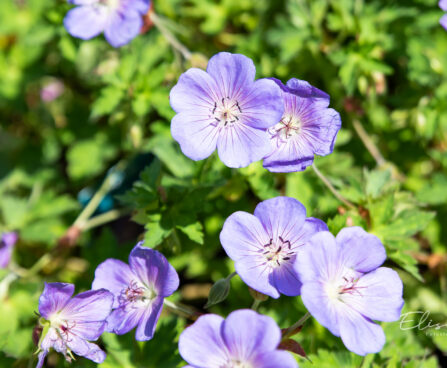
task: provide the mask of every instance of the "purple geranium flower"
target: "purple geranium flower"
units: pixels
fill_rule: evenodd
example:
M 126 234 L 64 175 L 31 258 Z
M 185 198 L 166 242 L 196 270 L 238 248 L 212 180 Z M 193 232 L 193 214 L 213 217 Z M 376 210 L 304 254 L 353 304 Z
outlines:
M 330 98 L 327 94 L 305 82 L 294 78 L 288 81 L 286 87 L 281 81 L 274 79 L 281 88 L 284 102 L 284 113 L 279 123 L 269 129 L 271 150 L 264 159 L 263 166 L 272 172 L 290 172 L 301 171 L 312 164 L 315 154 L 322 156 L 332 153 L 336 136 L 341 126 L 340 116 L 334 109 L 328 108 Z
M 37 368 L 42 367 L 45 358 L 50 348 L 54 348 L 57 352 L 64 354 L 65 358 L 70 361 L 74 358 L 72 353 L 85 357 L 97 363 L 104 361 L 106 354 L 95 344 L 87 342 L 97 340 L 104 331 L 106 323 L 105 321 L 112 309 L 113 295 L 106 290 L 86 291 L 72 298 L 74 291 L 74 285 L 65 283 L 47 283 L 39 300 L 39 312 L 42 317 L 41 321 L 44 328 L 39 346 L 40 352 Z
M 399 319 L 404 302 L 402 298 L 403 285 L 401 280 L 395 271 L 389 268 L 379 267 L 386 259 L 385 248 L 376 236 L 369 234 L 359 227 L 344 228 L 339 232 L 336 238 L 328 232 L 321 232 L 313 236 L 306 246 L 302 248 L 300 255 L 295 265 L 303 285 L 301 291 L 302 300 L 309 311 L 322 325 L 326 327 L 336 336 L 341 336 L 342 340 L 347 348 L 356 354 L 363 355 L 380 351 L 385 343 L 385 336 L 381 327 L 372 320 L 391 322 Z
M 69 4 L 79 5 L 68 12 L 64 20 L 65 27 L 72 36 L 86 40 L 93 38 L 103 32 L 106 39 L 112 46 L 117 47 L 125 45 L 138 35 L 143 23 L 142 17 L 149 10 L 150 0 L 68 0 Z
M 446 14 L 442 16 L 440 20 L 440 24 L 447 30 L 447 14 Z M 439 2 L 439 6 L 443 11 L 447 11 L 447 0 L 440 0 Z
M 220 236 L 220 240 L 228 256 L 235 261 L 235 267 L 236 271 L 245 283 L 251 288 L 277 299 L 281 293 L 290 296 L 300 295 L 301 284 L 293 267 L 299 248 L 313 235 L 319 231 L 326 231 L 327 227 L 324 222 L 315 218 L 306 218 L 306 208 L 296 199 L 285 197 L 277 197 L 262 202 L 258 204 L 253 215 L 241 211 L 233 213 L 225 222 Z
M 140 341 L 150 340 L 153 336 L 154 331 L 163 306 L 163 299 L 172 294 L 179 286 L 178 274 L 163 255 L 157 251 L 144 247 L 139 242 L 129 254 L 129 265 L 117 259 L 109 259 L 99 265 L 95 272 L 95 278 L 92 285 L 93 289 L 104 288 L 110 290 L 114 295 L 114 309 L 108 319 L 107 331 L 121 335 L 128 332 L 138 325 L 136 332 L 136 339 Z
M 15 244 L 17 241 L 18 237 L 17 233 L 13 232 L 6 232 L 1 235 L 0 244 L 0 268 L 6 268 L 9 264 L 11 259 L 13 248 Z
M 281 339 L 281 331 L 272 318 L 261 315 L 251 310 L 238 310 L 230 314 L 225 320 L 218 315 L 208 314 L 200 317 L 194 324 L 183 331 L 179 339 L 179 351 L 184 360 L 190 364 L 187 368 L 298 368 L 298 364 L 290 353 L 277 349 Z
M 277 123 L 281 118 L 283 111 L 283 106 L 280 89 L 272 80 L 264 79 L 254 80 L 256 71 L 252 60 L 243 55 L 221 52 L 210 59 L 207 68 L 207 72 L 193 67 L 180 76 L 178 83 L 172 89 L 170 95 L 170 104 L 177 114 L 172 120 L 171 127 L 172 136 L 179 144 L 184 154 L 194 160 L 201 160 L 211 155 L 217 147 L 219 157 L 225 165 L 235 168 L 248 166 L 252 162 L 262 159 L 269 151 L 269 137 L 266 130 Z

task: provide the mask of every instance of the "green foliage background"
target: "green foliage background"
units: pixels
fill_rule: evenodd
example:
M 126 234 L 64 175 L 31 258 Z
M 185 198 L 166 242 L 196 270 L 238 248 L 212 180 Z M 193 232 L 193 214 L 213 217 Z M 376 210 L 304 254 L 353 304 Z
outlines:
M 0 231 L 16 230 L 21 234 L 10 270 L 0 270 L 0 367 L 33 367 L 35 349 L 31 338 L 43 281 L 75 282 L 78 293 L 90 287 L 96 265 L 110 257 L 125 259 L 136 241 L 144 237 L 146 245 L 161 250 L 181 274 L 181 288 L 170 300 L 187 304 L 202 311 L 210 285 L 235 270 L 223 251 L 218 238 L 224 219 L 237 209 L 251 212 L 259 201 L 279 195 L 293 196 L 305 204 L 309 215 L 325 219 L 334 235 L 344 226 L 359 225 L 381 238 L 388 251 L 387 265 L 398 270 L 404 283 L 405 311 L 429 311 L 433 323 L 447 323 L 447 70 L 447 34 L 438 22 L 442 14 L 435 0 L 187 0 L 153 0 L 159 23 L 121 49 L 112 49 L 101 36 L 88 42 L 75 39 L 66 33 L 61 21 L 70 6 L 61 0 L 2 0 L 0 4 Z M 240 52 L 252 58 L 257 66 L 257 77 L 277 77 L 285 82 L 292 77 L 304 79 L 331 95 L 331 105 L 341 113 L 343 123 L 333 155 L 316 159 L 316 165 L 342 195 L 356 206 L 352 209 L 337 199 L 312 170 L 285 175 L 268 173 L 258 162 L 238 171 L 226 168 L 215 155 L 203 162 L 194 162 L 183 156 L 170 135 L 169 89 L 189 66 L 205 67 L 208 58 L 220 51 Z M 363 359 L 347 351 L 341 342 L 312 319 L 296 337 L 311 360 L 296 356 L 301 367 L 441 367 L 447 363 L 447 329 L 401 330 L 398 322 L 383 324 L 388 342 L 381 352 Z M 165 310 L 153 341 L 136 344 L 132 333 L 125 336 L 104 335 L 101 341 L 109 356 L 100 368 L 179 367 L 184 365 L 177 351 L 178 335 L 190 321 Z M 115 214 L 132 213 L 106 225 L 86 228 L 74 244 L 60 241 L 82 210 L 76 196 L 83 187 L 97 188 L 107 173 L 118 176 L 137 153 L 152 153 L 155 159 L 148 159 L 139 181 L 130 189 L 115 196 Z M 259 312 L 272 316 L 282 328 L 288 327 L 306 312 L 300 298 L 283 297 L 261 303 Z M 226 316 L 232 310 L 251 307 L 252 299 L 241 279 L 234 277 L 229 297 L 209 310 Z M 56 79 L 65 84 L 64 94 L 53 102 L 43 103 L 38 95 L 41 87 Z M 159 30 L 160 26 L 176 36 L 192 55 L 178 52 Z M 47 367 L 68 367 L 60 355 L 50 354 Z M 91 367 L 96 365 L 80 357 L 72 367 Z

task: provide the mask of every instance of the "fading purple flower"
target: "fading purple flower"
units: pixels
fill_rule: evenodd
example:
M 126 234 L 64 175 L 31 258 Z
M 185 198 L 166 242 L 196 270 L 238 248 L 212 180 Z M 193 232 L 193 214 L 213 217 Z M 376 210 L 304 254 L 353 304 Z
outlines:
M 293 78 L 288 81 L 286 87 L 281 81 L 274 79 L 281 88 L 284 104 L 284 113 L 279 123 L 269 129 L 271 149 L 264 159 L 263 166 L 271 172 L 289 172 L 302 171 L 313 163 L 314 155 L 324 156 L 332 153 L 336 136 L 341 126 L 340 115 L 333 109 L 328 107 L 330 98 L 327 94 L 312 86 L 307 82 Z
M 114 295 L 113 311 L 107 320 L 107 331 L 121 335 L 128 332 L 137 326 L 136 333 L 136 339 L 140 341 L 148 340 L 153 337 L 157 321 L 162 310 L 164 298 L 171 295 L 179 286 L 178 274 L 163 255 L 157 251 L 142 246 L 140 241 L 129 254 L 129 265 L 117 259 L 109 259 L 99 265 L 95 272 L 95 277 L 92 287 L 94 289 L 104 288 L 111 291 Z
M 56 79 L 50 82 L 46 83 L 42 88 L 40 92 L 40 96 L 42 101 L 45 102 L 51 102 L 58 98 L 64 91 L 65 88 L 63 83 Z
M 46 356 L 51 348 L 64 355 L 68 362 L 74 359 L 73 353 L 87 358 L 97 363 L 102 363 L 107 355 L 96 345 L 88 341 L 97 340 L 104 331 L 106 323 L 105 321 L 112 309 L 113 295 L 106 290 L 92 290 L 81 293 L 71 299 L 74 292 L 74 285 L 65 283 L 47 283 L 39 300 L 39 310 L 43 327 L 42 337 L 40 342 L 37 368 L 42 368 Z
M 1 235 L 0 246 L 0 268 L 4 268 L 8 267 L 9 264 L 11 259 L 12 253 L 14 246 L 17 241 L 18 237 L 17 233 L 13 232 L 6 232 Z
M 384 267 L 379 267 L 386 259 L 385 248 L 377 237 L 368 233 L 359 227 L 351 227 L 340 230 L 336 238 L 328 232 L 321 232 L 313 236 L 305 247 L 303 247 L 295 265 L 302 283 L 301 294 L 304 304 L 313 316 L 336 336 L 340 336 L 346 347 L 353 352 L 359 355 L 364 355 L 380 351 L 385 343 L 385 335 L 380 325 L 376 324 L 373 320 L 391 322 L 399 319 L 404 302 L 402 298 L 403 285 L 398 275 L 394 270 Z
M 188 368 L 298 368 L 297 362 L 290 353 L 277 349 L 281 339 L 281 331 L 273 319 L 259 314 L 251 310 L 239 310 L 231 313 L 226 319 L 214 314 L 203 315 L 192 325 L 183 331 L 179 339 L 179 352 L 183 359 L 189 363 Z
M 106 39 L 113 47 L 119 47 L 128 43 L 138 35 L 143 23 L 142 17 L 148 12 L 150 4 L 150 0 L 68 0 L 69 4 L 79 5 L 68 12 L 64 20 L 65 27 L 72 36 L 86 40 L 90 39 L 97 36 L 103 32 Z
M 251 288 L 277 299 L 281 293 L 290 296 L 296 296 L 300 294 L 301 284 L 295 271 L 293 265 L 300 252 L 300 247 L 306 243 L 311 236 L 320 231 L 326 231 L 328 226 L 322 221 L 315 218 L 306 218 L 306 209 L 300 202 L 295 199 L 287 197 L 275 197 L 258 204 L 253 215 L 240 211 L 233 213 L 225 222 L 220 237 L 220 241 L 228 256 L 235 261 L 235 267 L 236 271 L 245 283 Z
M 440 0 L 438 5 L 442 10 L 447 12 L 447 0 Z M 447 31 L 447 14 L 445 14 L 441 17 L 440 22 L 440 23 Z
M 188 157 L 194 160 L 201 160 L 211 155 L 217 147 L 219 157 L 225 165 L 235 168 L 248 166 L 252 162 L 262 159 L 269 151 L 269 137 L 266 130 L 277 123 L 281 118 L 283 111 L 283 106 L 280 89 L 272 80 L 264 79 L 255 80 L 255 67 L 251 59 L 243 55 L 221 52 L 212 57 L 209 61 L 206 72 L 200 69 L 192 68 L 181 75 L 178 82 L 172 89 L 170 95 L 170 104 L 177 114 L 171 121 L 171 132 L 174 139 L 179 143 L 183 153 Z

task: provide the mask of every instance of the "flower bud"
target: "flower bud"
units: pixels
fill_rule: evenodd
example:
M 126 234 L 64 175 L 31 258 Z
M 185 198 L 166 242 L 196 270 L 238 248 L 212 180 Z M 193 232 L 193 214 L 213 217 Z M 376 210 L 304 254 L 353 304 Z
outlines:
M 218 280 L 215 284 L 214 284 L 210 290 L 207 303 L 206 302 L 205 308 L 208 308 L 225 300 L 227 297 L 229 293 L 230 289 L 230 279 L 226 278 Z

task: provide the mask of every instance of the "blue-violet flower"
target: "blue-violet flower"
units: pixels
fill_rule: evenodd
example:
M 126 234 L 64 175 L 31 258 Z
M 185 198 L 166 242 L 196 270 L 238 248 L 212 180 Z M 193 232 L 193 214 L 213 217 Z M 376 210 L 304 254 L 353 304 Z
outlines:
M 301 284 L 295 271 L 293 265 L 303 244 L 318 231 L 326 231 L 328 226 L 322 221 L 315 218 L 306 218 L 306 209 L 300 202 L 293 198 L 285 197 L 276 197 L 259 203 L 254 211 L 254 215 L 240 211 L 233 213 L 225 222 L 220 237 L 220 241 L 228 256 L 235 261 L 235 269 L 243 281 L 251 288 L 277 299 L 281 293 L 290 296 L 300 295 Z
M 0 268 L 6 268 L 9 264 L 11 259 L 12 253 L 14 246 L 17 241 L 18 237 L 17 233 L 13 232 L 6 232 L 1 234 L 0 241 Z
M 107 331 L 121 335 L 128 332 L 138 325 L 135 338 L 139 341 L 144 341 L 152 338 L 159 317 L 162 310 L 164 298 L 171 295 L 179 286 L 178 274 L 163 255 L 157 251 L 143 246 L 139 242 L 129 254 L 129 265 L 117 259 L 109 259 L 99 265 L 95 272 L 95 277 L 92 288 L 97 289 L 104 288 L 111 291 L 114 296 L 113 310 L 107 321 Z
M 376 324 L 373 320 L 389 322 L 399 320 L 404 302 L 402 296 L 403 287 L 402 282 L 397 273 L 392 269 L 380 266 L 386 259 L 385 248 L 377 237 L 368 233 L 359 227 L 343 228 L 338 234 L 336 238 L 329 232 L 321 232 L 313 236 L 303 248 L 295 265 L 302 283 L 301 294 L 303 302 L 312 315 L 335 336 L 340 336 L 346 347 L 353 352 L 359 355 L 364 355 L 380 351 L 385 343 L 385 335 L 380 325 Z

